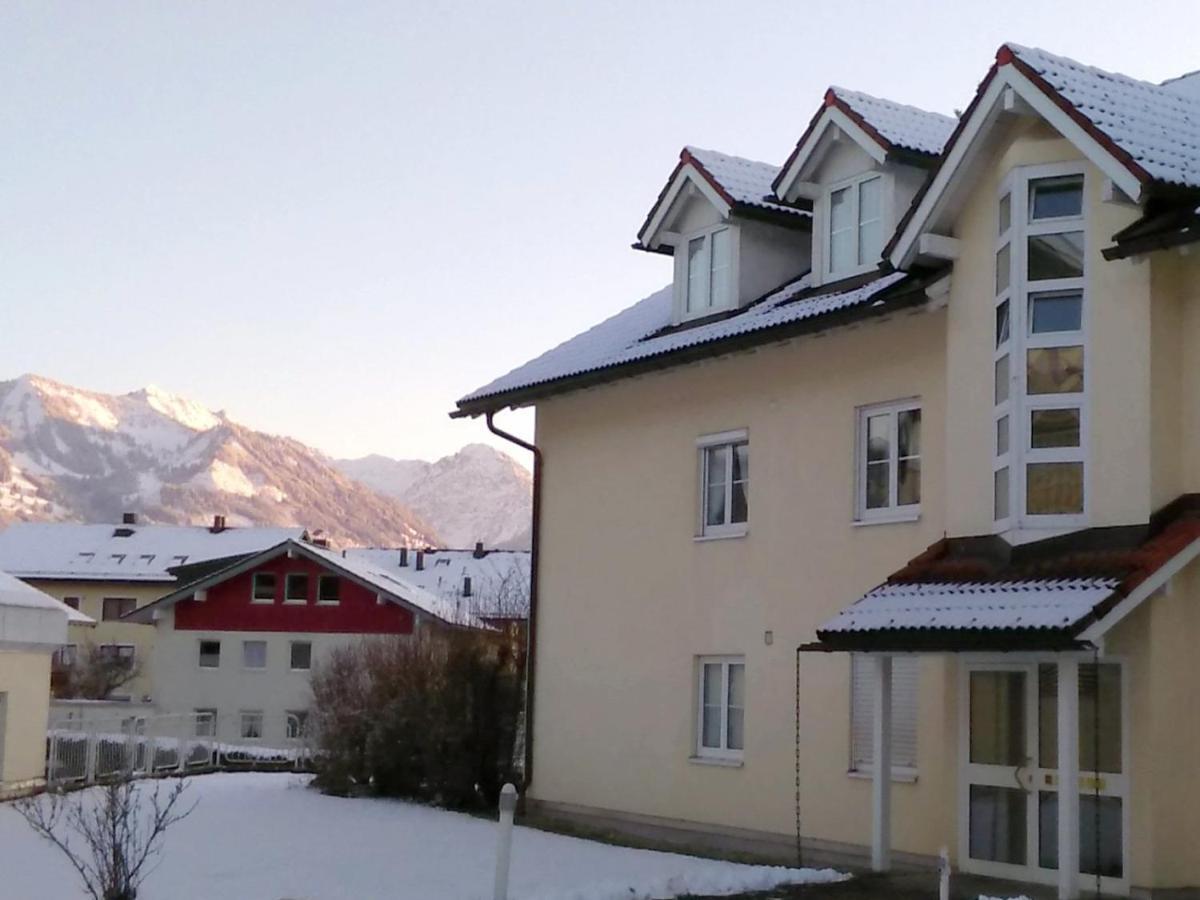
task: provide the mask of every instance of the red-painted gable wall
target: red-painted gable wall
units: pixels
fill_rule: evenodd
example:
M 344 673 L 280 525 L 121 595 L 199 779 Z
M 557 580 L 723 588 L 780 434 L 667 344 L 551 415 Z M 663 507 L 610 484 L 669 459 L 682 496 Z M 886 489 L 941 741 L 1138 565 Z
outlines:
M 180 630 L 230 631 L 269 631 L 374 634 L 410 634 L 413 629 L 413 617 L 410 611 L 390 601 L 378 604 L 375 593 L 344 577 L 340 580 L 340 596 L 338 605 L 317 605 L 318 575 L 337 573 L 321 564 L 305 558 L 288 559 L 284 553 L 252 570 L 242 573 L 210 587 L 203 603 L 192 599 L 182 600 L 175 605 L 175 629 Z M 254 572 L 268 572 L 276 574 L 276 597 L 273 603 L 251 603 Z M 287 573 L 303 573 L 309 576 L 309 596 L 304 604 L 283 602 Z

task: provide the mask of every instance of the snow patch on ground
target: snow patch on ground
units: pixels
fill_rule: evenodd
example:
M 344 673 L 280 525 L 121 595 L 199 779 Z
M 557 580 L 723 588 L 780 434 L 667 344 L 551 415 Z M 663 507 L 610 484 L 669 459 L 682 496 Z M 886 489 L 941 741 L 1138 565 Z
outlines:
M 200 802 L 194 813 L 167 833 L 162 863 L 146 880 L 142 894 L 157 900 L 205 900 L 219 896 L 252 900 L 484 900 L 491 897 L 497 825 L 483 819 L 395 801 L 327 797 L 307 788 L 307 776 L 256 773 L 195 776 L 185 796 Z M 839 881 L 846 877 L 836 871 L 753 866 L 613 846 L 519 827 L 514 830 L 510 896 L 514 900 L 662 900 L 690 893 L 718 895 L 770 889 L 786 883 Z M 4 895 L 31 900 L 56 900 L 81 894 L 74 873 L 60 853 L 33 833 L 10 805 L 0 804 L 0 871 L 4 871 Z

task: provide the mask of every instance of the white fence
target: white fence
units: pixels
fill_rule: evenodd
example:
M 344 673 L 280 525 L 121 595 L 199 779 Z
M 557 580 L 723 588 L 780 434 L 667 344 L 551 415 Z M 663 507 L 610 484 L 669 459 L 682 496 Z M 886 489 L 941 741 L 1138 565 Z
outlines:
M 217 740 L 217 721 L 211 713 L 182 713 L 141 715 L 91 715 L 84 718 L 61 716 L 52 717 L 47 737 L 46 779 L 51 784 L 91 784 L 114 777 L 141 777 L 216 768 L 300 768 L 307 756 L 302 747 L 270 748 L 257 745 L 224 744 Z

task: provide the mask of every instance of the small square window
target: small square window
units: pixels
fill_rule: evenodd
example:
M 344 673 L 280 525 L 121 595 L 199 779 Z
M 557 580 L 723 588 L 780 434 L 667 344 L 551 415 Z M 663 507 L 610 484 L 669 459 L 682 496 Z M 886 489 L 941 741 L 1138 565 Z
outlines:
M 311 642 L 305 641 L 293 641 L 290 645 L 290 668 L 295 671 L 303 671 L 311 669 L 312 653 L 312 647 Z
M 105 597 L 102 603 L 102 620 L 107 621 L 117 620 L 128 614 L 133 612 L 136 608 L 136 600 L 133 598 L 121 598 Z
M 1082 313 L 1083 299 L 1081 291 L 1062 291 L 1046 293 L 1034 293 L 1029 296 L 1029 321 L 1031 334 L 1038 334 L 1080 331 L 1082 326 Z
M 253 574 L 252 591 L 252 601 L 262 603 L 273 603 L 276 597 L 277 579 L 275 573 L 265 572 L 257 572 Z
M 288 739 L 296 740 L 304 738 L 307 732 L 308 712 L 305 710 L 292 710 L 286 712 L 286 735 Z
M 307 602 L 309 593 L 309 576 L 304 573 L 290 573 L 286 575 L 285 588 L 285 602 Z
M 340 600 L 340 586 L 341 580 L 339 576 L 333 575 L 321 575 L 318 579 L 318 603 L 323 604 L 337 604 Z
M 1027 248 L 1027 276 L 1029 281 L 1034 281 L 1082 277 L 1084 269 L 1084 236 L 1082 231 L 1053 234 L 1036 235 L 1028 237 Z
M 249 669 L 266 669 L 267 646 L 265 641 L 259 640 L 248 640 L 243 642 L 243 667 Z
M 262 738 L 263 734 L 263 715 L 262 711 L 242 711 L 240 714 L 240 738 L 248 740 L 257 740 Z
M 1050 463 L 1033 463 L 1026 466 L 1026 512 L 1030 515 L 1065 515 L 1083 513 L 1083 462 L 1054 462 Z
M 80 608 L 80 598 L 77 596 L 71 596 L 67 597 L 64 597 L 62 602 L 71 609 L 78 611 Z
M 1046 178 L 1031 180 L 1029 188 L 1029 213 L 1031 221 L 1060 218 L 1077 217 L 1082 216 L 1083 186 L 1083 177 L 1079 175 L 1062 177 Z
M 198 737 L 216 737 L 217 710 L 214 708 L 198 708 L 194 710 L 194 734 Z
M 202 668 L 218 668 L 220 664 L 220 655 L 221 645 L 219 640 L 201 640 L 199 643 L 199 666 Z

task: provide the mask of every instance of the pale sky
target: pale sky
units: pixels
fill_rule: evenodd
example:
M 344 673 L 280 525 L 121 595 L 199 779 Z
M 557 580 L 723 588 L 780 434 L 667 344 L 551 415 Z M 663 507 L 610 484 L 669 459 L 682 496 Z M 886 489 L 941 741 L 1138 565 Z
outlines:
M 330 2 L 6 2 L 0 6 L 0 380 L 30 371 L 92 389 L 122 393 L 150 383 L 186 395 L 260 430 L 291 435 L 333 454 L 435 458 L 488 435 L 482 426 L 446 418 L 457 398 L 669 282 L 670 260 L 628 247 L 685 143 L 781 164 L 832 83 L 947 113 L 965 107 L 1003 40 L 1012 40 L 1155 81 L 1200 67 L 1200 2 L 1175 2 L 779 2 L 516 2 L 512 3 Z M 531 415 L 505 413 L 498 419 L 528 435 Z

